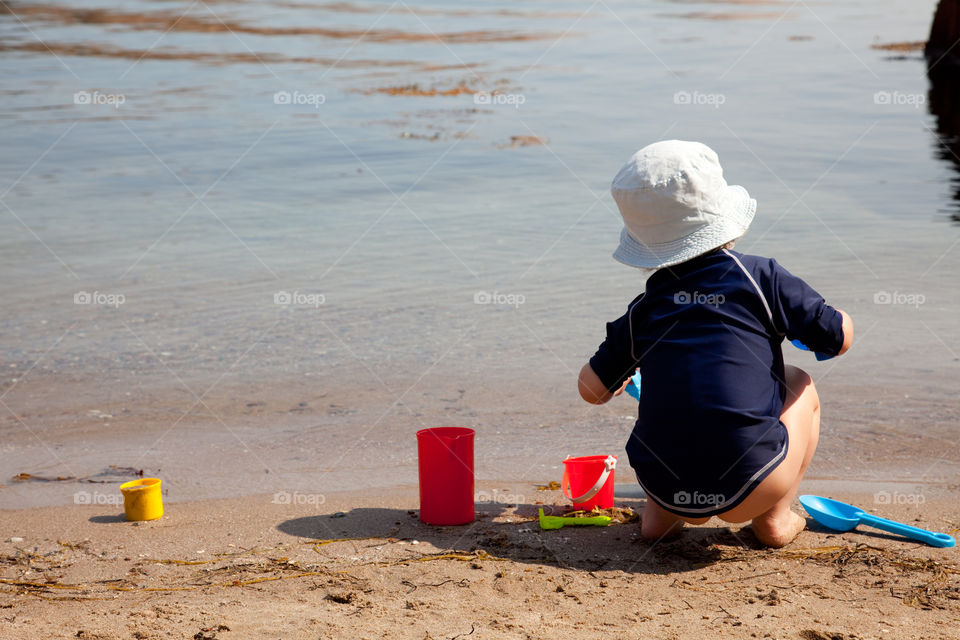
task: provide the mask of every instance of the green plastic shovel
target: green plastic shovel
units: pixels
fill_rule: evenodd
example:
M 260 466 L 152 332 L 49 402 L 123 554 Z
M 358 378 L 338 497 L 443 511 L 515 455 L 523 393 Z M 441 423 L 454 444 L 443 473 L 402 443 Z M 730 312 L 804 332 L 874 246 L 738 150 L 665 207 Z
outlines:
M 539 511 L 539 522 L 541 529 L 548 530 L 559 529 L 568 525 L 582 526 L 586 525 L 603 526 L 609 525 L 611 521 L 611 517 L 607 516 L 598 516 L 579 518 L 556 516 L 546 516 L 542 508 Z

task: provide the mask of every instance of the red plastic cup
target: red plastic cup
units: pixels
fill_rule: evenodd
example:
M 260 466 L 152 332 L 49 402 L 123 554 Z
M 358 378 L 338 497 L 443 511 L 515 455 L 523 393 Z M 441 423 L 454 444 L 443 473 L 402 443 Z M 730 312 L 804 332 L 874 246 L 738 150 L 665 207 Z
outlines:
M 475 431 L 469 428 L 453 427 L 440 427 L 417 431 L 419 471 L 420 507 L 420 519 L 425 523 L 436 525 L 459 525 L 474 521 L 474 455 L 473 446 Z
M 597 456 L 571 457 L 564 460 L 564 472 L 562 487 L 565 496 L 572 500 L 575 509 L 588 511 L 596 507 L 603 509 L 612 508 L 614 503 L 614 492 L 616 457 L 599 455 Z

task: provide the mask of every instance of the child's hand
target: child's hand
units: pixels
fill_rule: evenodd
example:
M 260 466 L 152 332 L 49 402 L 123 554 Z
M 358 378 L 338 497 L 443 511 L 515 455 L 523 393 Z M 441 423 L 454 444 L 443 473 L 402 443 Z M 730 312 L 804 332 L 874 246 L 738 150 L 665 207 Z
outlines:
M 626 388 L 631 382 L 631 378 L 627 378 L 627 379 L 618 390 L 613 393 L 613 396 L 616 397 L 624 393 L 626 389 Z
M 627 378 L 620 388 L 615 392 L 613 394 L 614 397 L 618 396 L 622 394 L 627 390 L 627 386 L 631 384 L 633 380 L 633 376 Z M 639 368 L 637 368 L 634 373 L 639 372 Z

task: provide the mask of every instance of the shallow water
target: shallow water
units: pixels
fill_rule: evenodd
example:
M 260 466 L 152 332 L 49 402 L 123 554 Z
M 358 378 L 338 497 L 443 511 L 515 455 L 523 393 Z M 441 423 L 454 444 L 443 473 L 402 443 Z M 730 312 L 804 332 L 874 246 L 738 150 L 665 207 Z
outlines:
M 618 452 L 630 428 L 628 403 L 596 409 L 579 406 L 571 380 L 603 336 L 603 322 L 620 314 L 643 280 L 610 258 L 621 225 L 607 186 L 634 149 L 667 136 L 703 140 L 718 151 L 730 182 L 745 185 L 760 204 L 756 223 L 737 249 L 773 256 L 858 320 L 857 356 L 822 365 L 792 353 L 836 399 L 835 427 L 821 446 L 831 471 L 856 475 L 882 464 L 904 469 L 897 452 L 910 450 L 917 477 L 956 468 L 955 392 L 960 359 L 953 344 L 958 311 L 957 165 L 926 105 L 929 86 L 921 53 L 875 49 L 871 44 L 925 40 L 935 2 L 493 2 L 467 6 L 452 2 L 14 2 L 0 18 L 2 149 L 0 235 L 0 347 L 5 387 L 0 477 L 23 471 L 84 476 L 114 464 L 162 469 L 187 498 L 212 494 L 203 481 L 224 478 L 237 464 L 273 470 L 270 482 L 248 474 L 232 485 L 238 492 L 317 484 L 331 490 L 415 481 L 411 430 L 440 422 L 478 428 L 479 474 L 490 478 L 550 475 L 566 453 Z M 38 503 L 71 495 L 45 485 L 7 485 L 4 504 Z M 245 408 L 257 391 L 291 405 L 265 418 Z M 186 414 L 199 396 L 218 398 L 217 406 Z M 878 453 L 861 444 L 871 439 L 888 444 Z M 90 411 L 130 411 L 105 420 Z M 841 452 L 858 448 L 855 465 Z

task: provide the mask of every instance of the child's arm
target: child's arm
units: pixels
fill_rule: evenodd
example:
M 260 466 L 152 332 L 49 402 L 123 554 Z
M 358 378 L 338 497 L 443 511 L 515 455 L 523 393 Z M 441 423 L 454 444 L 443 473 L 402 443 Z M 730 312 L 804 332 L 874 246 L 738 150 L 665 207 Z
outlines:
M 841 346 L 838 351 L 837 356 L 844 354 L 848 350 L 852 343 L 853 335 L 853 325 L 852 320 L 848 314 L 842 310 L 836 309 L 841 318 L 841 327 L 840 327 L 842 342 Z M 810 348 L 798 339 L 791 339 L 792 344 L 798 348 L 805 351 L 811 351 Z M 816 360 L 821 361 L 831 359 L 834 355 L 828 355 L 820 352 L 816 352 Z
M 605 386 L 591 366 L 588 361 L 582 368 L 579 375 L 578 386 L 581 397 L 586 401 L 592 404 L 600 405 L 605 403 L 612 398 L 622 394 L 632 379 L 628 377 L 617 391 L 611 393 Z
M 580 395 L 586 402 L 597 405 L 603 404 L 624 391 L 639 363 L 634 361 L 630 322 L 630 310 L 644 294 L 640 295 L 628 307 L 627 313 L 616 320 L 606 324 L 606 337 L 593 356 L 581 369 L 578 379 L 578 387 Z
M 593 369 L 588 361 L 580 371 L 580 378 L 577 385 L 580 389 L 580 397 L 592 404 L 602 404 L 606 402 L 611 398 L 615 398 L 626 390 L 627 386 L 633 378 L 627 378 L 619 388 L 611 394 L 600 380 L 600 376 Z
M 606 403 L 614 396 L 604 385 L 588 362 L 582 368 L 579 375 L 578 384 L 579 393 L 584 400 L 589 403 L 598 405 Z
M 854 332 L 852 320 L 847 313 L 827 304 L 822 296 L 805 282 L 782 267 L 772 258 L 756 265 L 757 280 L 771 295 L 771 317 L 775 329 L 792 341 L 797 339 L 809 349 L 817 353 L 820 360 L 843 354 L 851 347 Z
M 843 344 L 837 355 L 841 355 L 847 352 L 851 346 L 854 334 L 854 329 L 851 317 L 844 310 L 836 309 L 842 315 L 842 322 Z

